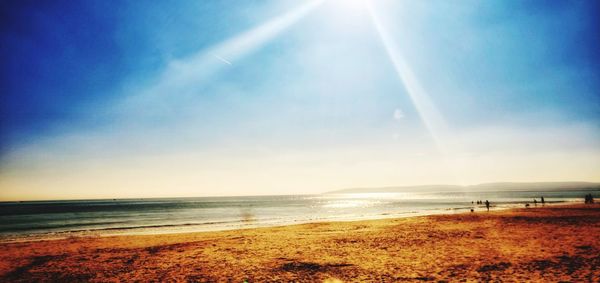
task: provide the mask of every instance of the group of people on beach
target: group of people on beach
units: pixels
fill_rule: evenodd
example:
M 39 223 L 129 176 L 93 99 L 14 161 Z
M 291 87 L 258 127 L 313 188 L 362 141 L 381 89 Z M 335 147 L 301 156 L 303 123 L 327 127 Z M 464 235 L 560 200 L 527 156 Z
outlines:
M 487 209 L 488 212 L 490 208 L 490 202 L 487 200 L 484 202 L 480 200 L 478 200 L 477 199 L 476 204 L 481 205 L 481 204 L 485 204 L 485 205 Z M 474 209 L 471 209 L 471 212 L 474 212 Z M 473 200 L 472 203 L 473 205 Z
M 470 203 L 480 205 L 486 204 L 485 205 L 488 212 L 490 208 L 490 202 L 486 199 L 485 202 L 481 200 L 476 200 L 478 201 L 473 201 Z M 591 193 L 585 195 L 585 204 L 592 204 L 594 203 L 594 199 L 592 194 Z M 540 201 L 541 205 L 545 205 L 545 200 L 543 196 L 541 196 Z M 538 200 L 534 198 L 533 201 L 534 206 L 537 206 L 538 202 Z M 525 203 L 525 207 L 528 208 L 530 207 L 530 203 Z M 471 208 L 470 211 L 474 213 L 474 208 Z
M 487 211 L 489 211 L 490 207 L 490 202 L 487 200 L 485 200 L 485 202 L 481 200 L 478 200 L 474 202 L 473 201 L 471 202 L 472 204 L 476 203 L 477 205 L 481 205 L 485 204 Z M 587 195 L 586 196 L 586 203 L 593 203 L 593 199 L 591 195 L 591 194 Z M 545 200 L 543 196 L 540 199 L 541 204 L 544 205 L 545 205 Z M 538 201 L 534 197 L 533 202 L 536 207 L 538 202 Z M 529 208 L 531 204 L 527 203 L 525 205 L 526 208 Z M 475 209 L 471 208 L 471 212 L 474 212 L 474 210 Z
M 545 205 L 545 200 L 543 196 L 541 197 L 541 201 L 540 201 L 542 205 Z M 537 206 L 538 201 L 536 201 L 538 200 L 534 198 L 533 200 L 534 206 Z M 527 208 L 530 206 L 529 203 L 526 203 L 525 206 Z
M 591 193 L 586 195 L 585 196 L 585 204 L 592 204 L 594 203 L 594 199 Z

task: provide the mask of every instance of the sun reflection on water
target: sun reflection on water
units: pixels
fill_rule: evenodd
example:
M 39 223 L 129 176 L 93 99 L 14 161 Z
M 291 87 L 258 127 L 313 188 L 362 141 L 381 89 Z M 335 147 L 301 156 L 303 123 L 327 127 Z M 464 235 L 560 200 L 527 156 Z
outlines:
M 328 201 L 321 206 L 324 208 L 344 208 L 361 207 L 365 207 L 374 206 L 380 203 L 380 202 L 375 200 L 359 199 L 341 199 L 339 200 L 332 200 Z

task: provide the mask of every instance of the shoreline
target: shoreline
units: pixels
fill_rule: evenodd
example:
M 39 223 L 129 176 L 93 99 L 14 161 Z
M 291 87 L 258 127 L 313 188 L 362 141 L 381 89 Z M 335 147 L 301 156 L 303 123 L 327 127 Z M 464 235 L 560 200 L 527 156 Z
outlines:
M 272 224 L 259 224 L 253 225 L 250 223 L 243 224 L 246 226 L 221 226 L 220 225 L 199 227 L 205 224 L 188 224 L 161 226 L 124 227 L 74 230 L 69 231 L 49 232 L 42 232 L 18 235 L 0 236 L 0 244 L 29 242 L 34 241 L 58 240 L 72 238 L 88 238 L 102 237 L 125 236 L 160 235 L 218 232 L 265 228 L 270 228 L 317 223 L 344 222 L 350 222 L 380 220 L 389 220 L 440 215 L 454 215 L 466 213 L 471 213 L 469 208 L 476 207 L 475 213 L 480 213 L 487 212 L 484 205 L 475 205 L 455 208 L 435 209 L 427 211 L 415 211 L 399 213 L 390 213 L 366 216 L 350 217 L 333 217 L 320 220 L 304 220 L 284 221 L 280 223 Z M 522 208 L 523 203 L 508 203 L 501 205 L 492 205 L 489 211 L 502 211 Z M 554 206 L 578 204 L 583 203 L 581 200 L 565 200 L 563 201 L 546 202 L 545 206 Z M 540 207 L 544 207 L 540 203 Z M 190 227 L 186 229 L 182 228 Z
M 99 281 L 181 281 L 194 282 L 231 280 L 240 282 L 281 281 L 315 281 L 332 280 L 355 281 L 454 281 L 460 278 L 479 281 L 600 281 L 600 209 L 600 205 L 565 204 L 533 208 L 519 208 L 486 212 L 433 215 L 402 218 L 340 222 L 328 222 L 212 232 L 152 235 L 129 235 L 98 237 L 75 237 L 63 239 L 7 243 L 0 243 L 0 281 Z

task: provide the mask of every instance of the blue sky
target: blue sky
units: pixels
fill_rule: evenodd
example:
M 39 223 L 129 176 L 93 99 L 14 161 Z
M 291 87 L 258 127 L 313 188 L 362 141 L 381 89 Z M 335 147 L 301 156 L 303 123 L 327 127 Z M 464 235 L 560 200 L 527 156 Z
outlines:
M 346 187 L 441 183 L 472 183 L 498 181 L 550 181 L 567 180 L 600 181 L 600 40 L 598 36 L 600 5 L 594 1 L 471 1 L 324 1 L 209 1 L 149 2 L 63 1 L 13 1 L 0 4 L 1 105 L 0 144 L 0 197 L 8 199 L 309 193 Z

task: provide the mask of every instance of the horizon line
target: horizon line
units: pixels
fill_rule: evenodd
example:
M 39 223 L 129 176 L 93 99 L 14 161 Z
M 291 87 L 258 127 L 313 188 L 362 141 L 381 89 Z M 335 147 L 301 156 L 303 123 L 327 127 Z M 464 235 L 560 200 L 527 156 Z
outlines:
M 434 184 L 406 185 L 375 186 L 373 187 L 357 187 L 337 189 L 328 190 L 320 193 L 306 193 L 284 194 L 263 194 L 241 195 L 215 195 L 193 196 L 160 196 L 138 197 L 121 197 L 113 198 L 109 197 L 87 198 L 78 198 L 46 199 L 42 198 L 36 199 L 13 199 L 15 200 L 0 199 L 0 203 L 44 202 L 80 201 L 98 201 L 111 200 L 115 201 L 119 200 L 154 199 L 158 199 L 211 198 L 224 198 L 247 197 L 289 196 L 321 195 L 350 190 L 382 189 L 403 188 L 410 188 L 444 186 L 462 188 L 474 187 L 484 185 L 517 184 L 556 184 L 560 183 L 565 184 L 586 184 L 600 186 L 600 181 L 522 181 L 495 181 L 493 182 L 488 182 L 464 185 L 456 184 L 442 184 L 438 183 Z M 367 193 L 394 193 L 392 192 L 364 192 Z M 590 189 L 589 187 L 584 187 L 580 189 Z M 596 189 L 595 187 L 591 189 Z M 436 191 L 428 191 L 432 192 Z

